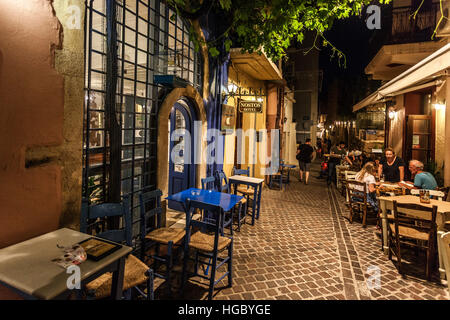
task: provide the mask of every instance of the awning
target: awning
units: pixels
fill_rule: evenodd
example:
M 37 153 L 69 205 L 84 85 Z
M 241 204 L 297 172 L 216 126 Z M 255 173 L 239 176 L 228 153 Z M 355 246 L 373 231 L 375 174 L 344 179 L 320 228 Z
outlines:
M 283 76 L 275 63 L 274 63 L 268 58 L 264 52 L 260 54 L 255 52 L 251 53 L 244 52 L 243 54 L 241 48 L 232 48 L 230 51 L 230 56 L 234 66 L 240 71 L 246 73 L 250 76 L 255 79 L 262 80 L 283 80 Z M 280 82 L 280 84 L 284 84 L 284 82 Z
M 446 73 L 446 69 L 450 68 L 450 44 L 447 44 L 403 73 L 379 88 L 379 89 L 358 103 L 353 106 L 353 113 L 369 105 L 381 102 L 382 99 L 409 92 L 432 86 L 439 84 L 439 82 L 435 79 Z

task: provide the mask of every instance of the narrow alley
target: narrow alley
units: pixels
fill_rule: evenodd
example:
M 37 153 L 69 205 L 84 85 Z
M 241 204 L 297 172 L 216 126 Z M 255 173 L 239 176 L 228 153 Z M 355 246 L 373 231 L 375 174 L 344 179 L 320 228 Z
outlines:
M 414 264 L 418 272 L 412 268 L 405 278 L 398 274 L 395 266 L 381 250 L 381 240 L 376 234 L 375 223 L 369 224 L 365 230 L 357 219 L 351 225 L 346 217 L 348 213 L 343 196 L 333 187 L 327 188 L 325 181 L 317 179 L 319 166 L 317 161 L 312 167 L 311 177 L 308 185 L 298 182 L 298 172 L 285 191 L 263 189 L 260 220 L 253 226 L 247 224 L 234 234 L 233 287 L 228 289 L 225 282 L 223 288 L 215 291 L 215 299 L 229 299 L 233 300 L 252 299 L 348 299 L 352 300 L 383 299 L 449 299 L 448 291 L 445 286 L 438 284 L 438 274 L 432 283 L 422 278 L 424 258 Z M 204 299 L 207 293 L 207 286 L 194 285 L 190 282 L 191 287 L 184 294 L 184 299 Z M 380 282 L 376 282 L 376 274 L 380 274 Z

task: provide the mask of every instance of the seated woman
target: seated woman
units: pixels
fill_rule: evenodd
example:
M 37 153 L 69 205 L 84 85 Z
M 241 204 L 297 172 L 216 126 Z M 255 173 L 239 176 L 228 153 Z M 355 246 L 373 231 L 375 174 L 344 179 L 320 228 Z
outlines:
M 367 202 L 378 212 L 378 203 L 376 197 L 376 178 L 375 180 L 376 167 L 373 162 L 367 162 L 363 167 L 356 175 L 356 181 L 362 182 L 366 183 L 367 198 Z

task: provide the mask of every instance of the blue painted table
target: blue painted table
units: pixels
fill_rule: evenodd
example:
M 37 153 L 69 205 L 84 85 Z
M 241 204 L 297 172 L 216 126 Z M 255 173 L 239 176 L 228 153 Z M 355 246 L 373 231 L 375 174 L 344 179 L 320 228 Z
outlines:
M 236 175 L 229 177 L 229 184 L 234 186 L 234 192 L 236 195 L 237 189 L 237 185 L 241 184 L 249 186 L 254 188 L 253 200 L 252 213 L 252 226 L 255 222 L 255 218 L 259 220 L 260 206 L 261 194 L 262 190 L 262 186 L 264 179 L 250 177 L 239 175 Z
M 288 185 L 290 181 L 289 177 L 290 173 L 290 169 L 293 169 L 297 167 L 296 165 L 284 164 L 280 164 L 280 166 L 283 170 L 283 168 L 287 168 L 288 172 L 287 179 L 286 181 Z M 283 175 L 283 172 L 282 173 Z
M 165 199 L 176 201 L 184 204 L 187 199 L 198 201 L 209 204 L 221 207 L 225 212 L 230 210 L 243 199 L 243 196 L 218 192 L 217 191 L 197 189 L 198 188 L 191 188 L 169 196 Z

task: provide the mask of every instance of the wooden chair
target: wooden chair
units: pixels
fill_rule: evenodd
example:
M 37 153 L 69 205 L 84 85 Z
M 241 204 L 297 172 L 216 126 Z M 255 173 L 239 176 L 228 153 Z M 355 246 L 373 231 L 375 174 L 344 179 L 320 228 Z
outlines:
M 216 179 L 216 177 L 212 176 L 208 176 L 210 177 L 203 178 L 201 179 L 202 189 L 205 190 L 217 190 Z
M 282 182 L 286 189 L 287 187 L 290 183 L 290 168 L 286 167 L 280 167 L 280 170 Z
M 132 224 L 129 201 L 127 196 L 124 196 L 122 203 L 106 203 L 88 206 L 88 202 L 85 198 L 82 203 L 80 230 L 82 232 L 91 234 L 99 225 L 103 228 L 106 224 L 98 223 L 112 217 L 121 217 L 124 228 L 120 229 L 106 229 L 96 233 L 95 236 L 115 242 L 124 243 L 128 246 L 132 246 Z M 123 284 L 123 290 L 127 292 L 126 296 L 131 299 L 132 289 L 149 300 L 153 300 L 153 271 L 144 263 L 132 254 L 126 257 Z M 99 299 L 108 297 L 111 291 L 112 281 L 112 273 L 106 273 L 86 285 L 86 290 L 88 298 L 92 298 Z M 146 283 L 147 293 L 138 287 Z
M 275 183 L 279 188 L 279 190 L 283 190 L 283 177 L 282 173 L 279 168 L 279 170 L 275 173 L 271 174 L 269 177 L 269 188 L 272 190 Z M 271 162 L 269 162 L 269 167 L 271 167 Z
M 447 283 L 449 291 L 450 293 L 450 232 L 447 232 L 442 235 L 440 240 L 442 245 L 442 254 L 444 262 L 444 267 L 445 267 Z
M 227 178 L 223 170 L 217 170 L 215 173 L 217 189 L 218 192 L 229 193 L 231 193 L 231 188 Z M 224 234 L 224 229 L 228 227 L 230 230 L 230 235 L 234 235 L 233 234 L 234 209 L 229 212 L 225 212 L 225 218 L 220 222 L 222 223 L 221 230 L 223 236 Z
M 227 276 L 228 278 L 228 286 L 232 287 L 232 267 L 233 237 L 225 237 L 221 235 L 221 222 L 225 218 L 225 214 L 220 206 L 216 206 L 197 201 L 193 201 L 186 200 L 186 207 L 187 213 L 185 249 L 182 278 L 182 291 L 186 280 L 191 276 L 197 276 L 209 280 L 208 300 L 212 300 L 215 285 Z M 193 214 L 198 210 L 207 211 L 214 215 L 214 219 L 209 221 L 200 221 L 192 219 Z M 198 269 L 199 264 L 206 265 L 211 268 L 210 276 L 199 274 Z M 217 269 L 226 264 L 228 266 L 227 270 L 220 278 L 216 280 L 216 273 Z M 194 273 L 188 272 L 187 267 L 188 260 L 194 260 Z M 195 259 L 190 258 L 189 253 L 189 249 L 195 250 Z M 218 255 L 225 250 L 229 251 L 226 257 Z M 200 229 L 194 233 L 194 228 Z M 205 258 L 205 260 L 200 260 L 200 258 Z
M 238 186 L 237 188 L 237 192 L 245 196 L 250 196 L 254 194 L 254 189 L 253 187 L 243 186 Z M 235 167 L 233 167 L 233 175 L 244 175 L 248 177 L 250 177 L 250 167 L 249 167 L 246 169 L 238 169 Z
M 356 180 L 356 176 L 357 172 L 353 171 L 346 170 L 345 172 L 344 170 L 344 185 L 346 188 L 346 181 L 354 181 Z M 346 191 L 346 203 L 349 203 L 348 194 Z
M 449 186 L 445 187 L 439 187 L 435 190 L 443 192 L 444 194 L 443 199 L 441 200 L 446 201 L 450 201 L 450 194 L 449 196 L 450 187 Z
M 231 191 L 230 185 L 226 176 L 223 170 L 216 170 L 215 174 L 214 174 L 216 178 L 218 191 L 221 192 L 230 193 Z
M 389 258 L 391 261 L 393 253 L 397 258 L 397 267 L 400 274 L 403 274 L 401 248 L 402 244 L 407 245 L 421 249 L 425 249 L 427 254 L 425 273 L 427 279 L 431 280 L 433 259 L 435 259 L 436 249 L 436 239 L 437 231 L 436 222 L 437 206 L 429 207 L 417 204 L 411 204 L 397 203 L 397 201 L 393 201 L 393 208 L 394 215 L 388 215 L 389 223 L 388 233 L 389 249 Z
M 426 190 L 429 191 L 431 197 L 436 199 L 442 201 L 445 199 L 445 194 L 443 191 L 433 190 Z M 420 190 L 418 189 L 410 189 L 411 195 L 419 196 L 420 194 Z
M 362 227 L 366 229 L 366 224 L 368 212 L 374 213 L 375 208 L 368 203 L 367 198 L 367 187 L 365 182 L 353 181 L 347 181 L 346 179 L 345 183 L 347 192 L 347 197 L 349 200 L 350 213 L 349 218 L 350 223 L 354 222 L 353 221 L 353 216 L 357 213 L 362 214 Z M 378 220 L 378 214 L 377 217 Z
M 162 193 L 160 189 L 148 192 L 139 194 L 140 208 L 140 220 L 141 254 L 143 258 L 149 258 L 153 260 L 153 265 L 154 275 L 159 278 L 166 280 L 166 287 L 170 296 L 171 293 L 171 273 L 173 266 L 173 260 L 177 250 L 182 248 L 182 243 L 185 233 L 184 229 L 162 227 L 162 214 L 161 199 Z M 159 263 L 165 264 L 165 275 L 158 273 Z M 167 253 L 162 255 L 161 252 L 161 246 L 167 246 Z M 148 250 L 152 250 L 150 254 Z

